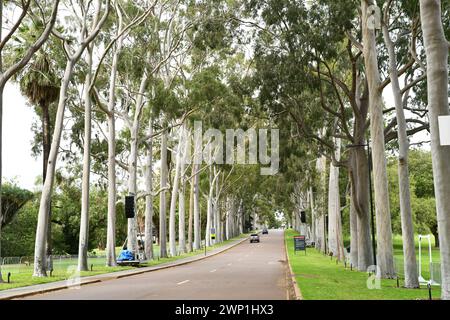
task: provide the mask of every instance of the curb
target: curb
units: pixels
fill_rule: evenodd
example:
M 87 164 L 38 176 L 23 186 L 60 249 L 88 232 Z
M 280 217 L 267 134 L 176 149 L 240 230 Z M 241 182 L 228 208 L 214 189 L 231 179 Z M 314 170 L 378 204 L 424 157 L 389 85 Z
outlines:
M 303 300 L 303 297 L 300 289 L 295 278 L 295 274 L 293 272 L 290 261 L 288 251 L 286 238 L 284 239 L 285 249 L 285 253 L 287 262 L 289 269 L 290 278 L 294 290 L 295 298 L 294 300 Z M 285 234 L 284 232 L 284 236 L 285 238 Z
M 109 273 L 101 274 L 91 277 L 106 277 L 103 279 L 87 279 L 83 282 L 83 278 L 80 278 L 80 283 L 73 284 L 71 285 L 63 284 L 54 287 L 41 289 L 36 289 L 31 291 L 8 295 L 8 296 L 1 297 L 2 291 L 0 293 L 0 300 L 11 300 L 17 298 L 21 298 L 29 296 L 37 295 L 60 290 L 69 289 L 75 287 L 108 281 L 142 274 L 176 267 L 192 263 L 203 260 L 207 258 L 212 257 L 227 251 L 241 244 L 249 239 L 249 236 L 243 238 L 235 243 L 223 249 L 209 255 L 204 256 L 204 255 L 187 261 L 175 262 L 173 264 L 160 266 L 148 267 L 143 268 L 152 268 L 145 270 L 138 270 L 124 274 L 114 275 L 114 273 Z M 107 277 L 104 275 L 111 275 Z M 202 255 L 202 253 L 198 254 Z M 3 291 L 4 292 L 8 290 Z

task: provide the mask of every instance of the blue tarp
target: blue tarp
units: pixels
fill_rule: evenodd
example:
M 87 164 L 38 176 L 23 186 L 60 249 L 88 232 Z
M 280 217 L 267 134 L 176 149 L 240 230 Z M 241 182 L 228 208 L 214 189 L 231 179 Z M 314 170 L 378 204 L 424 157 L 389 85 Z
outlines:
M 127 250 L 122 250 L 117 260 L 120 261 L 130 261 L 134 260 L 134 256 L 132 252 Z

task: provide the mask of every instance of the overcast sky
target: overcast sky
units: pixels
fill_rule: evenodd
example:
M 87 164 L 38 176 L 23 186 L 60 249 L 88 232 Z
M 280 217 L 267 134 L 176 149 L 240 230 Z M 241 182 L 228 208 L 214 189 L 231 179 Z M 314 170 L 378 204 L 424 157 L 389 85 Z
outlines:
M 34 189 L 35 180 L 38 175 L 42 173 L 41 158 L 35 160 L 31 155 L 31 143 L 33 139 L 33 134 L 31 130 L 32 123 L 35 116 L 33 109 L 26 104 L 26 100 L 21 95 L 18 86 L 9 82 L 5 87 L 4 101 L 3 136 L 3 179 L 8 180 L 15 179 L 20 186 L 31 190 Z

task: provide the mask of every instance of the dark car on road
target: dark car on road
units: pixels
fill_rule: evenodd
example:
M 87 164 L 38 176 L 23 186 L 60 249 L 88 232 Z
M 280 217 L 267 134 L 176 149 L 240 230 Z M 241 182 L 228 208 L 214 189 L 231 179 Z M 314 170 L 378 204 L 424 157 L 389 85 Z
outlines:
M 250 239 L 250 243 L 257 242 L 259 243 L 260 242 L 260 238 L 258 234 L 251 234 Z
M 269 229 L 265 228 L 262 230 L 262 234 L 268 234 L 268 230 Z

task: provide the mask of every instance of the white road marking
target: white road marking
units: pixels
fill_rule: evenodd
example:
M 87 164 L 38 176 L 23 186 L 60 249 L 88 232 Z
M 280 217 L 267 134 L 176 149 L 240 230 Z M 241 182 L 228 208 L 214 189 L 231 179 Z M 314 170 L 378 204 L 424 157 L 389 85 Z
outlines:
M 177 284 L 177 285 L 181 285 L 186 283 L 190 281 L 191 280 L 184 280 L 186 281 L 182 281 L 178 283 Z
M 232 264 L 233 263 L 229 263 L 228 266 L 231 266 Z
M 211 273 L 218 271 L 216 270 L 218 269 L 214 269 L 209 272 Z

